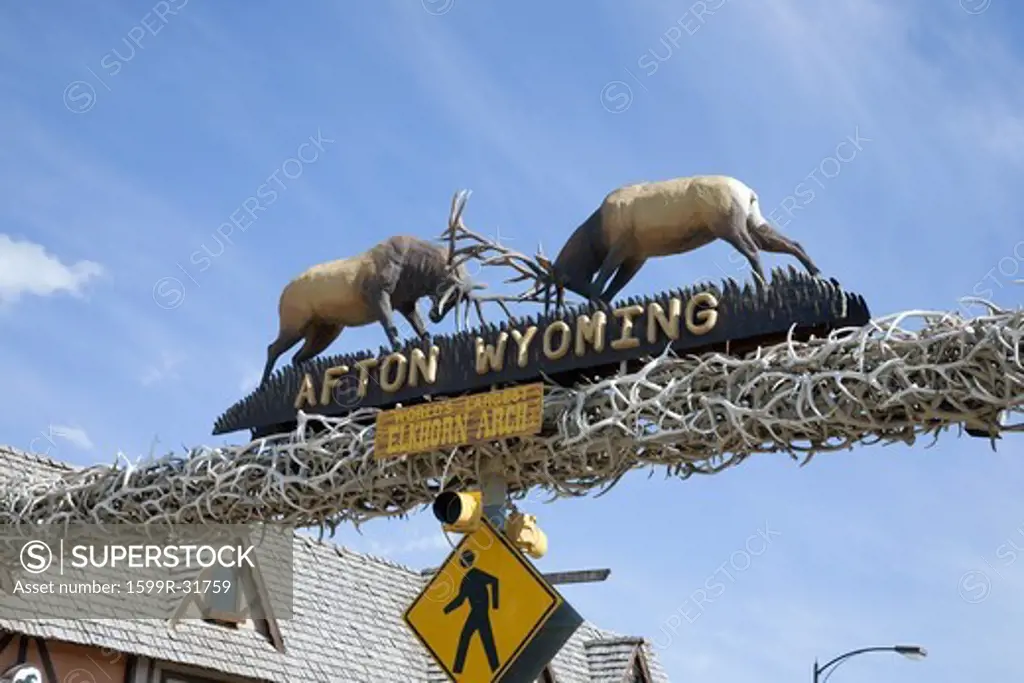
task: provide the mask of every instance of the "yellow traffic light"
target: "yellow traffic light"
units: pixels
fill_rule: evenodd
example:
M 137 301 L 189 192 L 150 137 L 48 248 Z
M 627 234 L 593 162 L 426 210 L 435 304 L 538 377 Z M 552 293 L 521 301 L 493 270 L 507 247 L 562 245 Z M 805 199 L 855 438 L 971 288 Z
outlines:
M 547 541 L 546 534 L 537 526 L 535 516 L 523 514 L 517 511 L 510 514 L 505 525 L 505 534 L 516 547 L 535 559 L 543 557 L 547 550 Z
M 433 513 L 445 531 L 457 533 L 471 533 L 479 527 L 483 509 L 480 491 L 474 491 L 465 493 L 444 492 L 437 496 L 432 506 Z

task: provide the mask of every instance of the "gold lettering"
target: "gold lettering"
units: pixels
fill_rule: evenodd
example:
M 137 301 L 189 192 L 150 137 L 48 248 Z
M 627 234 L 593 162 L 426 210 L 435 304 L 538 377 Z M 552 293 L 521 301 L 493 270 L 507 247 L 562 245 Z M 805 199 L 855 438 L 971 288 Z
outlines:
M 449 415 L 445 417 L 441 418 L 442 429 L 441 440 L 447 443 L 451 443 L 452 431 L 452 419 Z
M 441 420 L 435 419 L 430 422 L 430 437 L 429 446 L 436 447 L 440 442 L 442 430 L 442 425 Z
M 346 365 L 340 365 L 327 368 L 324 373 L 320 399 L 320 405 L 329 405 L 334 388 L 340 384 L 340 377 L 347 373 L 350 368 Z
M 586 351 L 586 342 L 590 341 L 596 352 L 600 353 L 604 349 L 607 318 L 605 312 L 599 311 L 595 313 L 593 321 L 586 315 L 578 316 L 576 322 L 576 334 L 575 355 L 582 356 Z
M 475 341 L 476 359 L 476 370 L 477 374 L 484 374 L 490 370 L 501 371 L 503 367 L 505 353 L 507 342 L 509 336 L 507 332 L 503 331 L 499 334 L 496 347 L 487 343 L 485 346 L 483 339 L 477 337 Z
M 520 406 L 516 404 L 508 406 L 506 414 L 506 425 L 509 432 L 514 432 L 518 427 L 519 422 L 518 418 Z
M 669 339 L 674 341 L 680 338 L 680 322 L 682 310 L 682 301 L 675 296 L 669 299 L 669 306 L 670 314 L 666 316 L 664 309 L 658 302 L 652 302 L 648 308 L 647 331 L 647 341 L 653 345 L 657 340 L 657 327 L 659 327 Z
M 409 433 L 408 440 L 411 449 L 416 449 L 420 448 L 422 440 L 422 422 L 418 423 L 415 423 L 409 426 Z
M 488 419 L 488 411 L 485 410 L 480 412 L 479 420 L 477 426 L 475 439 L 480 439 L 486 436 L 490 436 L 490 425 Z
M 543 338 L 543 351 L 546 357 L 552 360 L 557 360 L 563 358 L 568 352 L 571 341 L 571 330 L 568 324 L 560 320 L 550 324 L 545 330 Z M 551 343 L 553 333 L 557 331 L 561 334 L 561 340 L 557 349 L 552 349 Z
M 356 366 L 359 371 L 359 382 L 357 392 L 358 397 L 366 397 L 369 380 L 369 371 L 378 365 L 378 359 L 374 358 L 367 358 L 356 363 Z
M 434 384 L 437 378 L 439 354 L 440 350 L 437 346 L 432 345 L 430 349 L 430 357 L 428 361 L 423 351 L 417 348 L 412 350 L 411 355 L 408 384 L 412 387 L 419 387 L 419 380 L 421 373 L 428 384 Z
M 317 404 L 316 395 L 312 379 L 309 373 L 304 373 L 301 384 L 294 402 L 294 408 L 299 411 L 307 403 L 314 408 Z
M 622 319 L 621 333 L 619 338 L 611 342 L 610 346 L 615 350 L 621 350 L 635 348 L 640 345 L 640 340 L 633 336 L 633 317 L 644 314 L 644 310 L 642 306 L 636 304 L 631 306 L 615 309 L 613 312 L 615 316 Z
M 453 440 L 459 443 L 464 443 L 468 441 L 468 419 L 465 414 L 462 414 L 454 416 L 454 429 Z
M 507 407 L 496 407 L 491 410 L 494 420 L 494 429 L 496 434 L 501 434 L 506 432 L 507 428 Z
M 401 389 L 406 380 L 408 367 L 408 362 L 403 353 L 395 352 L 387 356 L 382 363 L 380 369 L 380 380 L 381 388 L 386 392 L 393 393 Z M 390 369 L 397 365 L 392 379 Z
M 686 327 L 693 335 L 702 335 L 711 331 L 717 323 L 719 313 L 715 309 L 719 301 L 711 294 L 707 292 L 701 292 L 690 299 L 686 307 Z M 695 313 L 696 306 L 701 304 L 707 306 L 711 310 L 704 310 Z M 694 323 L 694 319 L 698 320 L 700 324 Z
M 404 433 L 404 425 L 391 425 L 388 430 L 386 452 L 389 454 L 396 452 L 400 449 L 402 442 L 402 437 Z
M 527 367 L 529 347 L 537 332 L 537 326 L 531 325 L 524 334 L 513 328 L 511 335 L 518 346 L 517 357 L 517 363 L 519 367 Z

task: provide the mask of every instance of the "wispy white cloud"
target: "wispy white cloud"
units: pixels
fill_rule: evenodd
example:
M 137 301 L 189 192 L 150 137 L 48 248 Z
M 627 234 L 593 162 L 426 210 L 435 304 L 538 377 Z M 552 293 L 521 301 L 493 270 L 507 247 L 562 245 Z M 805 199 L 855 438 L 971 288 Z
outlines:
M 16 303 L 25 295 L 46 296 L 64 293 L 80 298 L 84 296 L 87 284 L 105 273 L 105 269 L 98 263 L 88 260 L 81 260 L 67 265 L 57 256 L 48 252 L 44 246 L 27 240 L 16 239 L 0 233 L 0 303 Z
M 82 428 L 63 425 L 52 425 L 49 432 L 54 436 L 58 437 L 83 450 L 92 450 L 94 445 L 86 431 Z
M 144 386 L 148 386 L 168 380 L 177 379 L 179 376 L 178 371 L 184 359 L 184 358 L 179 352 L 168 350 L 163 350 L 160 354 L 160 358 L 153 364 L 145 368 L 139 380 Z

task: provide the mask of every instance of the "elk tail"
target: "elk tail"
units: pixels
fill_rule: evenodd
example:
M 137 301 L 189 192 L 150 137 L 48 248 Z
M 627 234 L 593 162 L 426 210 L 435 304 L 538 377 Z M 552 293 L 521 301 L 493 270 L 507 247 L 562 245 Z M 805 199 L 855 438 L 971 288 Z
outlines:
M 757 195 L 755 193 L 751 193 L 747 214 L 747 229 L 754 230 L 764 225 L 771 226 L 761 212 Z

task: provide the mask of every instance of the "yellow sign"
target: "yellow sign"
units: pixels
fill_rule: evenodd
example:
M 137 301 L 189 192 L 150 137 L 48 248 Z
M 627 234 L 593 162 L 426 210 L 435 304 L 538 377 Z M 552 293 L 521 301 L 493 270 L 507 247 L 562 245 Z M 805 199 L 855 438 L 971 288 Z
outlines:
M 465 536 L 404 614 L 404 620 L 451 680 L 460 683 L 494 683 L 501 681 L 527 646 L 536 638 L 552 615 L 563 603 L 563 599 L 520 552 L 485 517 L 477 531 Z
M 536 434 L 541 430 L 543 419 L 543 382 L 500 390 L 379 412 L 376 419 L 374 454 L 379 459 L 484 441 Z

